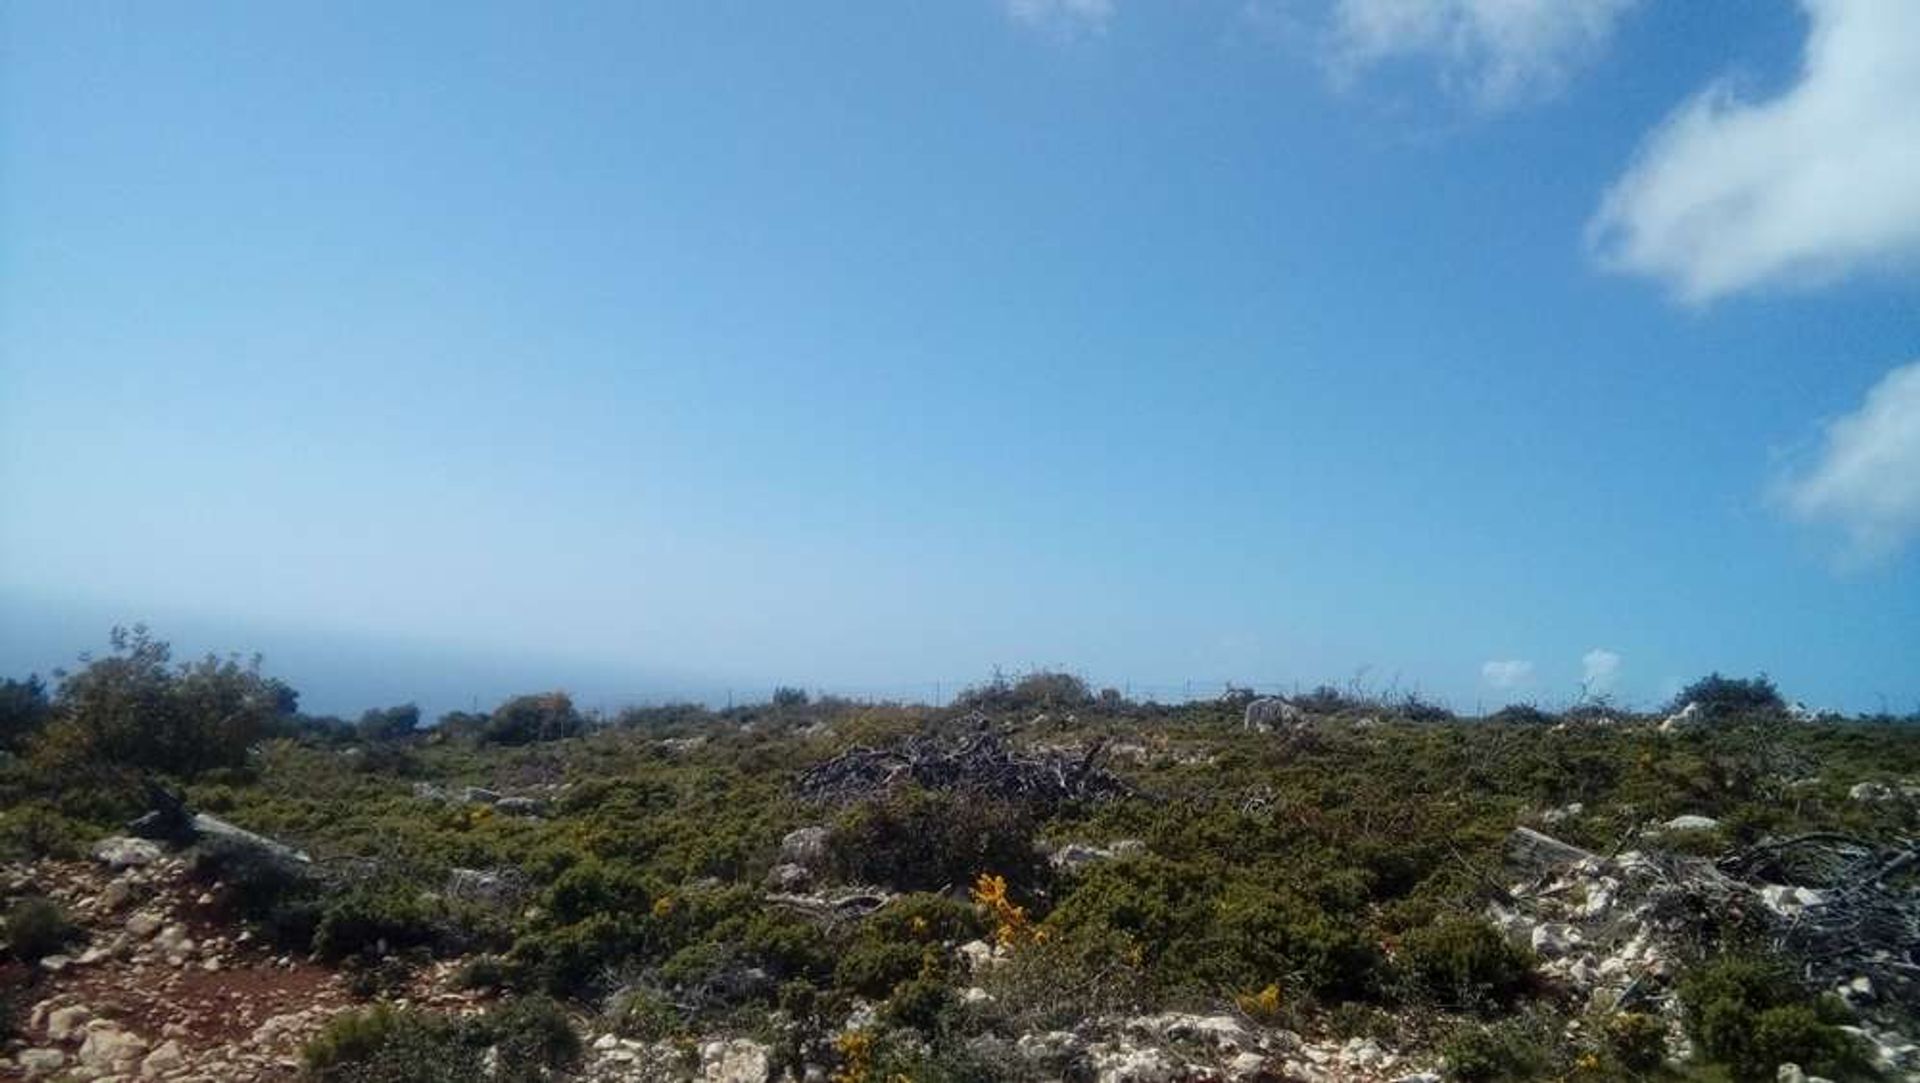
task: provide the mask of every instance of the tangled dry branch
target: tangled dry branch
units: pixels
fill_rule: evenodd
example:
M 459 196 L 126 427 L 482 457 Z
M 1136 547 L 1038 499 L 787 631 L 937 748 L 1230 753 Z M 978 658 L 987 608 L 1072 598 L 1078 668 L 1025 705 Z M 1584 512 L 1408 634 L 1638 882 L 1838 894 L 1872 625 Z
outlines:
M 1072 800 L 1103 799 L 1128 793 L 1125 783 L 1097 764 L 1104 746 L 1098 741 L 1081 751 L 1017 749 L 995 732 L 981 730 L 956 738 L 917 736 L 887 748 L 855 747 L 811 768 L 800 777 L 797 787 L 804 798 L 825 801 L 852 801 L 875 797 L 909 781 L 925 789 L 964 792 L 972 795 L 1050 805 Z

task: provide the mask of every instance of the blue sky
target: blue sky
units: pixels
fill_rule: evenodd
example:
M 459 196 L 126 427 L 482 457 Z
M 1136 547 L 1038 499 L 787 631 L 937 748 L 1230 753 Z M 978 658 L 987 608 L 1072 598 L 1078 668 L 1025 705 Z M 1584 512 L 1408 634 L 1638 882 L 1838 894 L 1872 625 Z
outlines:
M 906 4 L 70 4 L 28 0 L 0 14 L 0 671 L 44 670 L 104 644 L 108 624 L 145 619 L 184 650 L 259 650 L 322 711 L 416 698 L 435 710 L 556 684 L 592 703 L 790 684 L 919 696 L 1004 669 L 1059 665 L 1134 688 L 1365 681 L 1418 689 L 1459 706 L 1566 699 L 1591 686 L 1648 705 L 1705 671 L 1766 672 L 1807 702 L 1859 710 L 1920 704 L 1920 254 L 1920 8 L 1866 1 L 970 0 Z

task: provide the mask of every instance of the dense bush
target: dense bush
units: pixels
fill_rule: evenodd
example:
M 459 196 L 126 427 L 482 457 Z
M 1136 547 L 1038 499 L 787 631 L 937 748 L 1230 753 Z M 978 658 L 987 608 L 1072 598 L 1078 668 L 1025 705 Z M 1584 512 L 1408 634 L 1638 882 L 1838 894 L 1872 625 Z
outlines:
M 1527 987 L 1535 960 L 1531 952 L 1514 946 L 1500 932 L 1481 919 L 1463 915 L 1446 915 L 1430 925 L 1407 932 L 1403 944 L 1406 968 L 1424 989 L 1451 1005 L 1468 1009 L 1510 1005 Z
M 32 897 L 21 901 L 10 908 L 5 917 L 5 933 L 8 950 L 13 957 L 27 963 L 36 963 L 42 959 L 60 952 L 80 938 L 81 932 L 67 917 L 57 904 L 46 898 Z
M 1764 674 L 1748 679 L 1729 678 L 1714 672 L 1687 685 L 1672 700 L 1668 709 L 1676 711 L 1695 703 L 1707 717 L 1716 719 L 1748 716 L 1784 710 L 1786 704 L 1774 683 Z
M 324 959 L 335 961 L 365 952 L 380 955 L 434 944 L 439 928 L 434 908 L 416 891 L 400 884 L 377 883 L 358 885 L 325 904 L 313 936 L 313 951 Z
M 53 717 L 35 744 L 35 753 L 49 770 L 60 772 L 95 766 L 136 767 L 183 774 L 243 763 L 250 747 L 280 722 L 293 716 L 298 697 L 286 684 L 262 675 L 258 656 L 249 661 L 210 656 L 196 662 L 173 666 L 169 644 L 153 638 L 143 626 L 111 631 L 112 654 L 91 660 L 61 681 L 53 707 Z
M 29 860 L 46 857 L 73 858 L 83 854 L 87 844 L 98 832 L 44 802 L 31 802 L 0 810 L 0 858 Z
M 1522 1020 L 1509 1020 L 1489 1025 L 1470 1025 L 1460 1028 L 1442 1043 L 1448 1078 L 1465 1083 L 1528 1083 L 1550 1077 L 1554 1058 L 1550 1047 L 1534 1027 Z
M 0 750 L 17 752 L 23 750 L 28 740 L 43 728 L 51 716 L 51 705 L 44 682 L 36 675 L 31 675 L 23 680 L 11 679 L 0 680 Z
M 1727 955 L 1690 970 L 1678 984 L 1686 1025 L 1707 1059 L 1724 1064 L 1739 1083 L 1763 1083 L 1774 1078 L 1775 1068 L 1783 1062 L 1796 1062 L 1814 1074 L 1852 1078 L 1859 1074 L 1859 1052 L 1838 1025 L 1847 1015 L 1836 1001 L 1812 999 L 1793 979 L 1791 973 L 1772 961 Z
M 581 1041 L 565 1013 L 551 1001 L 531 996 L 512 1001 L 476 1017 L 454 1018 L 416 1010 L 397 1010 L 383 1003 L 362 1011 L 337 1016 L 303 1048 L 303 1060 L 309 1076 L 320 1083 L 467 1083 L 481 1077 L 511 1083 L 528 1083 L 555 1078 L 555 1070 L 569 1066 L 580 1057 Z
M 1014 804 L 975 797 L 908 790 L 855 807 L 836 824 L 829 840 L 829 861 L 836 875 L 849 881 L 887 885 L 910 891 L 929 891 L 969 884 L 982 872 L 995 872 L 1022 886 L 1044 883 L 1047 865 L 1033 844 L 1036 827 L 1032 813 Z
M 414 736 L 417 731 L 421 715 L 417 705 L 410 703 L 383 709 L 372 709 L 364 712 L 354 729 L 360 740 L 369 742 L 401 740 Z
M 504 702 L 494 711 L 481 731 L 480 737 L 487 742 L 506 745 L 522 745 L 577 736 L 584 730 L 585 722 L 565 692 L 555 692 L 516 696 Z
M 1023 710 L 1083 707 L 1093 702 L 1094 698 L 1085 680 L 1073 674 L 1046 670 L 1036 670 L 1012 680 L 998 673 L 987 683 L 964 690 L 955 700 L 954 706 L 964 710 Z
M 1638 1076 L 1653 1072 L 1664 1062 L 1666 1054 L 1666 1025 L 1658 1016 L 1635 1012 L 1621 1012 L 1608 1016 L 1602 1029 L 1610 1059 L 1625 1072 Z

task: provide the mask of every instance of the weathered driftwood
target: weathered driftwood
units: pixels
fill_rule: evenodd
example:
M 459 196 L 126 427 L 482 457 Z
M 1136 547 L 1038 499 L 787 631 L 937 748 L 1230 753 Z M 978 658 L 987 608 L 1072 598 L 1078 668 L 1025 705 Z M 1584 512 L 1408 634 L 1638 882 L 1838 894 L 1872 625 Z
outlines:
M 879 890 L 859 890 L 837 895 L 809 895 L 785 893 L 769 893 L 764 900 L 770 905 L 795 912 L 804 917 L 827 924 L 863 918 L 883 908 L 896 897 L 893 893 Z
M 259 852 L 281 862 L 304 865 L 311 863 L 308 855 L 292 847 L 208 814 L 195 812 L 188 808 L 182 795 L 150 782 L 146 786 L 150 811 L 132 822 L 128 827 L 135 835 L 183 846 L 205 839 L 218 840 Z
M 1509 862 L 1537 873 L 1555 867 L 1594 858 L 1596 854 L 1526 827 L 1517 827 L 1508 835 L 1506 852 Z
M 1100 741 L 1077 753 L 1060 750 L 1018 750 L 996 733 L 983 730 L 954 739 L 919 736 L 887 748 L 855 747 L 810 769 L 801 776 L 797 785 L 803 797 L 816 800 L 847 801 L 871 798 L 909 782 L 928 789 L 965 792 L 973 795 L 1050 804 L 1069 800 L 1106 798 L 1127 793 L 1126 784 L 1096 764 L 1104 745 Z

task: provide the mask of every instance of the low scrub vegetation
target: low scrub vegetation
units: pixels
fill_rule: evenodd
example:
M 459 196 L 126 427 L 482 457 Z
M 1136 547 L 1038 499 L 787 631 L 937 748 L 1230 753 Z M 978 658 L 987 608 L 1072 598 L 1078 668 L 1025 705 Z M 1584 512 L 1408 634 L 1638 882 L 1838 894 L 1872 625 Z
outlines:
M 825 701 L 785 688 L 770 702 L 731 709 L 657 708 L 589 719 L 562 693 L 536 693 L 424 727 L 412 707 L 371 711 L 354 725 L 299 716 L 293 690 L 234 659 L 172 665 L 166 645 L 136 628 L 47 693 L 32 681 L 7 684 L 4 739 L 23 754 L 0 770 L 0 843 L 11 857 L 70 856 L 141 808 L 140 778 L 180 785 L 193 805 L 303 848 L 321 860 L 301 870 L 216 842 L 192 856 L 216 912 L 367 977 L 355 987 L 378 997 L 381 968 L 461 956 L 460 986 L 502 994 L 501 1007 L 468 1020 L 376 1006 L 338 1020 L 306 1050 L 307 1069 L 320 1080 L 471 1079 L 490 1055 L 499 1079 L 533 1079 L 580 1056 L 571 1014 L 648 1041 L 692 1037 L 724 1021 L 783 1019 L 778 1047 L 920 1078 L 982 1078 L 980 1036 L 1062 1027 L 1090 1014 L 1211 1005 L 1256 1021 L 1327 1033 L 1380 1030 L 1441 1048 L 1456 1079 L 1627 1078 L 1665 1069 L 1661 1020 L 1630 1010 L 1595 1019 L 1576 1041 L 1532 951 L 1484 920 L 1509 830 L 1578 802 L 1553 830 L 1568 843 L 1602 849 L 1681 813 L 1717 818 L 1713 848 L 1811 830 L 1890 838 L 1919 828 L 1911 804 L 1848 800 L 1855 782 L 1920 774 L 1920 740 L 1905 726 L 1866 723 L 1780 726 L 1781 699 L 1770 682 L 1709 677 L 1681 693 L 1721 721 L 1714 729 L 1668 733 L 1615 712 L 1571 722 L 1530 706 L 1467 722 L 1412 696 L 1378 701 L 1327 687 L 1293 700 L 1310 721 L 1306 737 L 1256 733 L 1240 725 L 1248 696 L 1172 706 L 1134 703 L 1059 673 L 991 681 L 947 709 Z M 996 726 L 1031 744 L 1102 748 L 1100 763 L 1126 783 L 1109 798 L 1041 804 L 926 783 L 832 804 L 799 800 L 794 780 L 839 751 L 964 726 Z M 1785 1059 L 1841 1077 L 1859 1065 L 1835 1004 L 1811 995 L 1732 929 L 1680 963 L 1685 1025 L 1702 1057 L 1735 1079 L 1766 1078 Z M 6 917 L 11 953 L 37 960 L 65 944 L 48 904 L 27 902 Z M 858 1048 L 836 1048 L 832 1031 L 859 999 L 875 1005 L 877 1027 Z M 977 940 L 1000 961 L 978 972 L 956 950 Z M 825 828 L 817 849 L 789 853 L 798 828 Z

